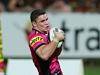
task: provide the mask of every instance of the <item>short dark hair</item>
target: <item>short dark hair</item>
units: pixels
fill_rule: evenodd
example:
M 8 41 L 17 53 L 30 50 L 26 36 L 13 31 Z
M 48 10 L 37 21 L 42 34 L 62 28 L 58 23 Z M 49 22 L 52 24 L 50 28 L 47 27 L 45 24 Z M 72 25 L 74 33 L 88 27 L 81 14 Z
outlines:
M 30 16 L 31 22 L 35 21 L 37 19 L 35 18 L 39 18 L 37 17 L 46 13 L 47 12 L 42 9 L 36 9 L 32 11 Z

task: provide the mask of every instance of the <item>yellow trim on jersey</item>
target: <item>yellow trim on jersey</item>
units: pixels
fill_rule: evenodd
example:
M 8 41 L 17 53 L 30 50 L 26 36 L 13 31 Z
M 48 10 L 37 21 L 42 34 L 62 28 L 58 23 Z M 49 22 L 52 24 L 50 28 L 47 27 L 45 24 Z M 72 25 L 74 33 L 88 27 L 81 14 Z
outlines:
M 33 38 L 30 40 L 30 45 L 32 46 L 36 43 L 40 41 L 43 41 L 43 37 L 39 36 L 37 36 Z

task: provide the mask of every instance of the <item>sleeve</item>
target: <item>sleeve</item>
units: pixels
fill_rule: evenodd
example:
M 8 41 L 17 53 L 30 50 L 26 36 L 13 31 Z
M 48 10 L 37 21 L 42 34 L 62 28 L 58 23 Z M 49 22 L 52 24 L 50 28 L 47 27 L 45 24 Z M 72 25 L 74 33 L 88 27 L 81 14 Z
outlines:
M 31 47 L 36 51 L 41 45 L 45 45 L 46 44 L 45 39 L 45 37 L 41 35 L 35 35 L 37 36 L 33 36 L 29 41 Z

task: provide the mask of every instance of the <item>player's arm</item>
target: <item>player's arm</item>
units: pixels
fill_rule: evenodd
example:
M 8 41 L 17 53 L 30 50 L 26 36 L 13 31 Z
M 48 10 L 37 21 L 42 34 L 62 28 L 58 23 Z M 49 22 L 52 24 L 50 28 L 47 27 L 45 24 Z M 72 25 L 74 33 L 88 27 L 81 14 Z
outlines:
M 51 41 L 49 44 L 40 46 L 36 51 L 37 55 L 43 59 L 46 60 L 50 59 L 49 58 L 54 52 L 57 46 L 58 42 L 54 41 Z
M 62 33 L 58 32 L 54 33 L 56 34 L 56 36 L 53 40 L 53 42 L 52 40 L 49 44 L 45 45 L 41 45 L 36 51 L 37 55 L 41 58 L 45 60 L 48 60 L 50 56 L 54 53 L 57 47 L 57 45 L 59 41 L 64 39 L 64 35 Z

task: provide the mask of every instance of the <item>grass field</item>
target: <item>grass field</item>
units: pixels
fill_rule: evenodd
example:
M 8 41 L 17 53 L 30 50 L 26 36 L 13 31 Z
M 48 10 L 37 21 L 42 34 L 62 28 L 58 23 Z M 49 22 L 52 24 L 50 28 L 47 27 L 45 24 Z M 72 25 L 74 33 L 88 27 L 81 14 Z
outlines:
M 85 75 L 100 75 L 100 66 L 85 66 Z

